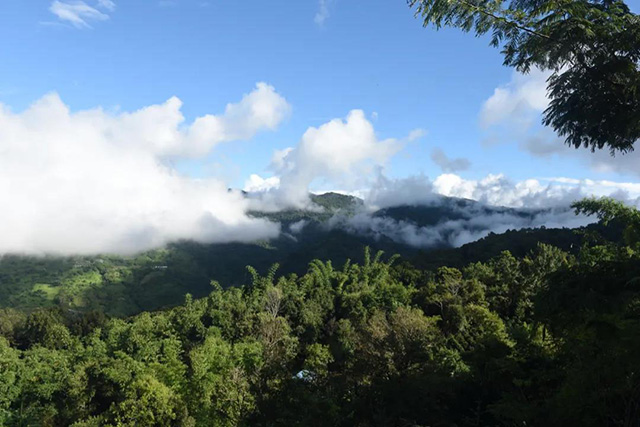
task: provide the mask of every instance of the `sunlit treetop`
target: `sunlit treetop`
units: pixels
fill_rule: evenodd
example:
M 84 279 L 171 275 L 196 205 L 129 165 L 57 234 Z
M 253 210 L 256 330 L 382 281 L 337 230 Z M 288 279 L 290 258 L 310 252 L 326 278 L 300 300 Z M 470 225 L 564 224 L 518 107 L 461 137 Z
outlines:
M 504 64 L 526 73 L 533 67 L 552 71 L 547 87 L 550 103 L 543 116 L 543 124 L 552 127 L 570 146 L 597 149 L 608 148 L 611 153 L 632 151 L 640 135 L 640 19 L 623 1 L 595 0 L 407 0 L 410 6 L 415 7 L 425 26 L 432 24 L 439 28 L 443 26 L 456 27 L 479 36 L 491 34 L 491 44 L 502 49 Z
M 625 228 L 623 237 L 628 245 L 634 245 L 640 243 L 640 210 L 608 197 L 600 198 L 591 197 L 573 203 L 572 206 L 577 214 L 594 215 L 605 225 L 613 221 L 619 221 Z

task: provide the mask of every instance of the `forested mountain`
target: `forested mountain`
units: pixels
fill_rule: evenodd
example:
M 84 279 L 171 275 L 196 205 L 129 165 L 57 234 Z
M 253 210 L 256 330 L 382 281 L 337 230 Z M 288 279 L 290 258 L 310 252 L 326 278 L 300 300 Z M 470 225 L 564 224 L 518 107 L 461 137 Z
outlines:
M 640 263 L 637 241 L 631 246 L 588 240 L 573 254 L 540 242 L 522 258 L 504 251 L 483 262 L 425 270 L 366 248 L 358 263 L 335 264 L 314 259 L 303 274 L 280 275 L 276 265 L 260 273 L 249 267 L 243 285 L 224 288 L 212 281 L 207 297 L 196 299 L 187 294 L 182 305 L 167 310 L 143 313 L 126 319 L 109 318 L 100 312 L 80 312 L 57 307 L 26 312 L 9 308 L 0 311 L 0 423 L 4 425 L 144 426 L 159 425 L 295 425 L 484 426 L 488 425 L 571 426 L 634 426 L 640 423 L 640 399 L 638 383 L 640 318 L 638 314 Z M 507 240 L 530 239 L 567 232 L 548 230 L 511 232 Z M 46 260 L 46 271 L 63 270 L 65 261 Z M 116 260 L 96 259 L 83 268 L 92 269 Z M 498 236 L 489 236 L 477 245 L 491 245 Z M 459 254 L 455 261 L 460 264 L 467 254 Z
M 259 253 L 286 255 L 285 249 L 263 245 L 202 245 L 186 242 L 131 258 L 111 256 L 60 258 L 3 257 L 1 279 L 15 288 L 3 288 L 8 302 L 0 312 L 0 425 L 149 426 L 239 425 L 486 426 L 595 426 L 640 425 L 640 398 L 637 378 L 640 324 L 637 306 L 640 299 L 639 212 L 613 201 L 585 201 L 576 205 L 577 211 L 600 216 L 601 222 L 582 229 L 526 229 L 488 236 L 460 248 L 409 252 L 404 257 L 372 251 L 349 233 L 333 231 L 336 244 L 329 251 L 352 244 L 356 262 L 310 261 L 300 268 L 301 258 L 290 258 L 292 274 Z M 232 287 L 213 280 L 211 273 L 253 258 L 268 267 L 247 267 Z M 20 286 L 32 291 L 19 294 Z
M 458 37 L 420 39 L 403 28 L 389 2 L 260 2 L 51 0 L 3 3 L 3 62 L 0 107 L 0 244 L 0 427 L 302 426 L 337 427 L 640 427 L 640 184 L 631 182 L 640 169 L 640 157 L 632 154 L 640 138 L 640 17 L 622 0 L 405 0 L 424 26 L 459 28 L 499 48 L 505 66 L 515 68 L 508 84 L 501 68 L 485 68 L 476 45 L 463 50 Z M 308 194 L 318 187 L 367 191 L 368 200 L 339 193 Z M 249 78 L 258 83 L 238 101 L 219 104 Z M 572 161 L 560 143 L 583 151 Z M 52 92 L 34 102 L 26 97 L 44 89 Z M 314 25 L 299 19 L 315 9 Z M 170 94 L 163 104 L 143 102 Z M 232 190 L 245 175 L 244 191 Z M 281 128 L 279 135 L 258 136 Z M 480 129 L 463 129 L 479 121 Z
M 455 250 L 445 241 L 434 241 L 431 247 L 421 248 L 393 239 L 382 233 L 372 234 L 329 224 L 335 218 L 347 219 L 354 216 L 363 206 L 362 199 L 333 193 L 311 196 L 318 210 L 289 210 L 272 213 L 252 213 L 282 224 L 282 233 L 277 239 L 250 243 L 202 244 L 188 241 L 176 242 L 162 249 L 150 251 L 134 256 L 105 255 L 67 257 L 6 255 L 0 258 L 0 306 L 31 310 L 38 307 L 58 306 L 70 310 L 99 310 L 115 316 L 124 316 L 179 304 L 187 292 L 199 298 L 210 293 L 209 281 L 216 280 L 225 287 L 244 284 L 249 279 L 246 266 L 251 265 L 263 272 L 277 262 L 281 272 L 303 274 L 313 259 L 329 260 L 340 266 L 348 260 L 360 260 L 364 246 L 390 254 L 400 254 L 403 259 L 423 268 L 436 268 L 443 265 L 460 266 L 479 260 L 484 261 L 504 250 L 510 250 L 518 256 L 524 256 L 540 242 L 554 245 L 568 251 L 576 252 L 584 238 L 581 233 L 598 228 L 603 231 L 602 226 L 592 225 L 583 230 L 557 229 L 527 229 L 491 235 Z M 429 231 L 442 223 L 483 215 L 507 213 L 514 216 L 529 217 L 539 214 L 540 210 L 520 210 L 489 207 L 469 200 L 442 198 L 431 205 L 392 207 L 367 214 L 367 218 L 401 221 Z M 480 226 L 463 222 L 462 227 L 483 231 Z M 619 236 L 614 233 L 607 238 L 615 241 Z M 296 232 L 295 224 L 302 225 Z

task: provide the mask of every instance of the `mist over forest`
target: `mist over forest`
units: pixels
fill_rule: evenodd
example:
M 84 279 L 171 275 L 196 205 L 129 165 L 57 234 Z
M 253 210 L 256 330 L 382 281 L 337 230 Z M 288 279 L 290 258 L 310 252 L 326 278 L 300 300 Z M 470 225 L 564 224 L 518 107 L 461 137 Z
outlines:
M 0 14 L 0 288 L 0 426 L 279 426 L 442 427 L 521 426 L 640 427 L 640 149 L 640 18 L 637 3 L 623 0 L 451 0 L 266 2 L 70 0 L 45 0 L 38 2 L 6 2 Z

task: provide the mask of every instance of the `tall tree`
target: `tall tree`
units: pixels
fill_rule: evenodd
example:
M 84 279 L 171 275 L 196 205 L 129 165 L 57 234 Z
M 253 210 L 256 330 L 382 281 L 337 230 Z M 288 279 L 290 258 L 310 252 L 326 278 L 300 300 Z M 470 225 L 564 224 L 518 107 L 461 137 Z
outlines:
M 543 116 L 543 124 L 552 127 L 570 146 L 597 149 L 608 148 L 611 153 L 632 151 L 640 133 L 640 17 L 632 12 L 623 0 L 408 0 L 409 5 L 416 8 L 425 25 L 452 26 L 480 36 L 490 33 L 492 46 L 503 48 L 504 64 L 526 73 L 533 67 L 552 71 L 547 87 L 550 103 Z

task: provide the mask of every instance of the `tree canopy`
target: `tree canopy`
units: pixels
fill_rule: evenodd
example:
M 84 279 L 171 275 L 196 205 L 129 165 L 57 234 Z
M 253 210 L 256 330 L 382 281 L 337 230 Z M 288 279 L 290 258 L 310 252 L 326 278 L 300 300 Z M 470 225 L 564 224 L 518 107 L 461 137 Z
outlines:
M 640 73 L 638 66 L 640 59 L 640 17 L 630 11 L 629 7 L 622 0 L 407 0 L 422 18 L 425 26 L 432 24 L 437 27 L 450 26 L 480 35 L 491 34 L 491 45 L 502 48 L 504 64 L 526 73 L 533 67 L 553 72 L 548 80 L 548 94 L 550 103 L 543 116 L 543 124 L 552 127 L 568 144 L 577 148 L 586 146 L 592 150 L 607 148 L 612 154 L 631 151 L 640 136 Z
M 242 426 L 355 426 L 514 426 L 640 426 L 639 341 L 640 257 L 633 248 L 612 243 L 584 246 L 576 256 L 542 243 L 521 258 L 505 251 L 484 262 L 474 262 L 460 268 L 446 267 L 423 271 L 395 258 L 365 250 L 362 262 L 335 267 L 330 261 L 312 260 L 306 274 L 279 276 L 277 263 L 263 275 L 249 267 L 246 285 L 224 289 L 214 281 L 207 297 L 196 299 L 188 295 L 181 306 L 122 319 L 52 307 L 26 312 L 9 309 L 0 310 L 0 425 L 147 426 Z M 638 211 L 611 203 L 585 202 L 575 207 L 582 212 L 598 214 L 603 218 L 634 224 Z

